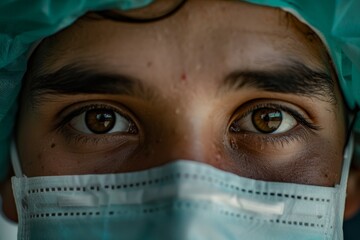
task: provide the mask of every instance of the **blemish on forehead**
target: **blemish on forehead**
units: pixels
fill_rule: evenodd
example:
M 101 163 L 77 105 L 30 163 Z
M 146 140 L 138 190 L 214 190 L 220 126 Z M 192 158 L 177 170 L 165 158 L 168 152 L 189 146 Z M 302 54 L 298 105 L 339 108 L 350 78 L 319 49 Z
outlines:
M 187 78 L 187 76 L 185 72 L 183 73 L 182 73 L 180 78 L 182 82 L 186 82 Z

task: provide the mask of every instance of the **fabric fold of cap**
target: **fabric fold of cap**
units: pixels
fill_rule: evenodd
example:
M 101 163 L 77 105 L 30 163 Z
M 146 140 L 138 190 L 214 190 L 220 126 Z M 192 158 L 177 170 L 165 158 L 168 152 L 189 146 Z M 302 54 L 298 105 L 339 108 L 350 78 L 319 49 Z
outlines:
M 2 0 L 0 3 L 0 181 L 4 180 L 7 174 L 10 165 L 9 148 L 15 121 L 17 106 L 17 99 L 21 86 L 23 76 L 25 72 L 29 53 L 35 43 L 46 37 L 51 35 L 70 25 L 78 18 L 83 15 L 88 11 L 110 9 L 130 10 L 148 5 L 153 0 L 60 0 L 35 0 L 30 2 L 27 0 Z
M 8 171 L 10 142 L 14 126 L 16 112 L 17 100 L 29 53 L 34 44 L 44 38 L 51 35 L 68 26 L 85 13 L 92 10 L 114 9 L 127 10 L 146 6 L 153 0 L 40 0 L 33 0 L 30 5 L 28 0 L 1 0 L 0 5 L 0 181 L 4 179 Z M 280 8 L 293 14 L 312 28 L 322 39 L 328 48 L 338 74 L 339 82 L 349 107 L 354 108 L 360 105 L 360 14 L 358 14 L 360 7 L 360 1 L 352 0 L 245 0 L 248 2 L 261 5 Z M 360 132 L 360 124 L 357 124 L 357 131 Z

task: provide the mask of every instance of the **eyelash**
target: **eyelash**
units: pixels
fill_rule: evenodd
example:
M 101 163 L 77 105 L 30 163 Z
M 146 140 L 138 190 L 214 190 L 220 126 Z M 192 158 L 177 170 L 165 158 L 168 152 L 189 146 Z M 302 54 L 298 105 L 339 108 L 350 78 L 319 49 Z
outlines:
M 238 120 L 243 118 L 250 114 L 254 111 L 261 108 L 271 108 L 284 111 L 288 113 L 297 120 L 300 124 L 305 126 L 313 130 L 319 130 L 319 127 L 308 121 L 300 114 L 294 110 L 290 108 L 279 104 L 270 103 L 261 103 L 263 104 L 258 104 L 255 106 L 250 108 L 243 114 L 238 118 L 236 119 Z
M 254 133 L 252 137 L 256 136 L 258 141 L 264 144 L 272 143 L 273 144 L 282 144 L 280 145 L 288 144 L 295 141 L 306 140 L 309 133 L 309 131 L 316 131 L 320 130 L 320 127 L 308 121 L 300 114 L 294 110 L 288 107 L 278 104 L 270 103 L 261 103 L 263 104 L 258 104 L 246 110 L 247 111 L 236 118 L 235 122 L 247 116 L 257 109 L 264 108 L 272 108 L 284 111 L 290 114 L 300 125 L 304 127 L 300 132 L 289 134 L 284 133 L 276 134 L 262 134 Z M 66 138 L 69 142 L 73 142 L 85 144 L 90 142 L 93 144 L 97 144 L 101 141 L 111 141 L 110 135 L 106 138 L 97 137 L 93 137 L 82 134 L 75 133 L 74 131 L 69 131 L 67 128 L 68 123 L 75 117 L 87 111 L 94 109 L 101 108 L 115 111 L 119 114 L 124 117 L 135 125 L 131 119 L 125 114 L 121 112 L 114 108 L 104 104 L 94 104 L 82 107 L 81 107 L 73 111 L 62 119 L 56 126 L 56 130 L 62 133 Z
M 57 132 L 59 132 L 63 134 L 68 142 L 71 142 L 85 144 L 90 143 L 95 145 L 103 141 L 104 143 L 108 142 L 112 140 L 111 136 L 113 135 L 109 134 L 108 133 L 108 137 L 105 138 L 101 137 L 94 137 L 90 135 L 76 133 L 75 131 L 70 131 L 67 126 L 72 119 L 85 112 L 90 110 L 97 109 L 104 109 L 111 110 L 119 114 L 130 122 L 136 126 L 136 125 L 127 114 L 121 112 L 113 107 L 108 106 L 110 105 L 100 104 L 91 104 L 93 105 L 89 105 L 81 107 L 73 111 L 67 115 L 57 124 L 55 128 Z
M 290 114 L 296 121 L 300 125 L 304 127 L 297 132 L 293 132 L 290 134 L 286 133 L 272 134 L 250 133 L 243 134 L 246 136 L 250 134 L 254 137 L 256 137 L 258 142 L 265 144 L 271 143 L 272 144 L 279 144 L 283 145 L 288 144 L 295 141 L 302 141 L 300 140 L 306 141 L 308 134 L 321 129 L 320 127 L 308 121 L 300 114 L 296 111 L 288 107 L 279 104 L 271 103 L 261 103 L 251 107 L 244 113 L 242 114 L 233 121 L 230 126 L 234 123 L 244 118 L 250 114 L 254 111 L 258 109 L 265 108 L 272 108 L 278 110 L 284 111 Z M 297 126 L 294 127 L 297 128 Z

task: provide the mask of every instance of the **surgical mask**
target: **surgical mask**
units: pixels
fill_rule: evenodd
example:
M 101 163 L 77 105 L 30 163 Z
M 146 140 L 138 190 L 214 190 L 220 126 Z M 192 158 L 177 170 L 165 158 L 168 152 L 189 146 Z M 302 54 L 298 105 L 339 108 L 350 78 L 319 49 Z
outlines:
M 18 239 L 51 240 L 56 239 L 101 239 L 105 240 L 120 239 L 189 239 L 193 240 L 202 239 L 251 239 L 255 240 L 284 239 L 300 240 L 311 239 L 342 239 L 342 223 L 347 179 L 353 145 L 351 140 L 345 151 L 341 182 L 334 187 L 325 187 L 286 183 L 260 181 L 241 177 L 215 168 L 206 164 L 187 160 L 179 160 L 166 165 L 143 171 L 117 174 L 37 177 L 27 177 L 22 175 L 15 148 L 12 149 L 12 159 L 16 175 L 12 180 L 19 220 Z

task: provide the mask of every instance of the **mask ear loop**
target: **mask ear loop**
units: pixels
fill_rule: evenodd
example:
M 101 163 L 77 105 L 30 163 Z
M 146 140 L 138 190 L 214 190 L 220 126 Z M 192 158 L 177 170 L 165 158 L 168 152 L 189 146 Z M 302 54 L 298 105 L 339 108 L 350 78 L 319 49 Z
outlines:
M 352 113 L 353 113 L 350 120 L 350 124 L 347 130 L 346 136 L 346 140 L 344 149 L 343 158 L 343 164 L 341 174 L 340 184 L 335 187 L 341 188 L 339 190 L 339 195 L 338 193 L 335 197 L 338 199 L 336 201 L 338 204 L 337 208 L 339 213 L 344 213 L 345 211 L 345 205 L 347 185 L 350 169 L 350 167 L 354 150 L 354 135 L 353 130 L 357 119 L 357 115 L 359 111 L 359 107 L 356 107 Z M 342 226 L 343 222 L 343 214 L 338 214 L 340 215 L 335 217 L 337 217 L 337 224 L 338 224 Z M 342 236 L 341 239 L 343 238 Z
M 14 139 L 12 139 L 11 143 L 10 152 L 11 162 L 15 175 L 15 176 L 19 178 L 24 176 L 22 172 L 22 170 L 18 154 L 16 144 Z
M 347 130 L 345 146 L 343 156 L 343 164 L 341 177 L 340 184 L 342 186 L 347 187 L 347 182 L 350 169 L 350 166 L 354 151 L 354 134 L 353 132 L 359 111 L 360 110 L 358 106 L 357 105 L 353 111 L 352 119 L 350 120 L 350 124 Z
M 352 137 L 355 124 L 357 119 L 358 119 L 357 117 L 360 111 L 360 108 L 356 105 L 353 111 L 352 112 L 353 116 L 351 120 L 350 119 L 350 124 L 347 130 L 346 137 L 346 142 L 345 146 L 347 146 Z

